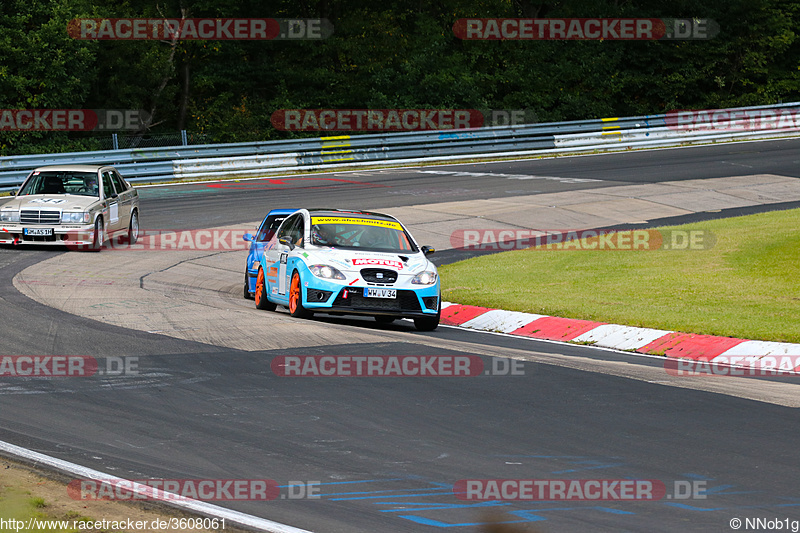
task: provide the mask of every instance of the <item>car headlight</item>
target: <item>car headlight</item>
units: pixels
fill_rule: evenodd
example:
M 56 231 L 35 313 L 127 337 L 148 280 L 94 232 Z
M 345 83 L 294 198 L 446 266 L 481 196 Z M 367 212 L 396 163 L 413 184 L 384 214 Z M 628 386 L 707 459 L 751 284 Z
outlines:
M 62 212 L 61 223 L 86 223 L 90 222 L 90 214 L 87 212 L 71 212 L 73 213 L 66 212 Z
M 314 276 L 325 279 L 330 279 L 345 280 L 345 277 L 340 271 L 333 267 L 326 265 L 313 265 L 308 268 Z
M 2 210 L 0 213 L 0 222 L 17 223 L 20 221 L 19 211 L 7 210 Z
M 438 276 L 436 272 L 432 271 L 425 271 L 418 274 L 413 278 L 411 282 L 412 284 L 427 285 L 431 285 L 437 282 Z

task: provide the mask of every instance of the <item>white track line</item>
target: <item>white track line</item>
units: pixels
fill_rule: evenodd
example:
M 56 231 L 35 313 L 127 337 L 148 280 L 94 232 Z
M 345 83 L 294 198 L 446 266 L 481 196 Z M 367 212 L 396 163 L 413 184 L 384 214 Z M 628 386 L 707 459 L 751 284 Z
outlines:
M 176 500 L 163 501 L 170 506 L 212 517 L 223 519 L 237 525 L 272 533 L 312 533 L 312 532 L 214 505 L 204 502 L 183 498 L 179 502 L 176 494 Z M 45 465 L 56 470 L 70 474 L 82 479 L 111 482 L 117 482 L 128 481 L 121 478 L 113 476 L 73 463 L 52 457 L 5 442 L 0 440 L 0 451 L 39 464 Z M 146 494 L 152 494 L 152 487 L 142 485 L 132 484 L 131 492 Z

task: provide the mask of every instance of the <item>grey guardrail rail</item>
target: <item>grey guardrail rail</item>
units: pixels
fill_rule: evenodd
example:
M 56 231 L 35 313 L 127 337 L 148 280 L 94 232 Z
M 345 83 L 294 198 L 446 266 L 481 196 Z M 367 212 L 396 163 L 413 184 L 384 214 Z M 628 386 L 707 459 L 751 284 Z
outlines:
M 436 160 L 575 151 L 608 151 L 641 147 L 787 136 L 797 135 L 800 118 L 800 102 L 781 104 L 705 111 L 710 115 L 717 113 L 770 114 L 778 115 L 795 114 L 790 127 L 737 131 L 730 130 L 710 131 L 706 128 L 681 128 L 669 123 L 676 116 L 667 114 L 492 127 L 474 129 L 333 136 L 307 139 L 82 152 L 4 157 L 0 158 L 0 190 L 19 186 L 33 168 L 61 164 L 114 164 L 130 182 L 155 182 L 171 180 L 276 173 L 329 167 L 395 163 L 419 160 Z

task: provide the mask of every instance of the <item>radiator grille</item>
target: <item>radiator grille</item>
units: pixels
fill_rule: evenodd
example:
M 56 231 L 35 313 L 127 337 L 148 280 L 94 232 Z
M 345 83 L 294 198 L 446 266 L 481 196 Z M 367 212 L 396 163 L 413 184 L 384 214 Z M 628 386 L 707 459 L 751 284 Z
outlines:
M 418 298 L 414 291 L 406 290 L 397 290 L 397 299 L 363 298 L 363 289 L 344 289 L 334 301 L 332 305 L 334 309 L 346 309 L 348 308 L 362 310 L 391 311 L 421 311 Z M 344 297 L 344 291 L 348 292 L 347 298 Z
M 389 269 L 365 268 L 360 271 L 362 277 L 366 282 L 385 284 L 392 284 L 396 282 L 398 276 L 398 272 Z
M 20 214 L 20 222 L 23 224 L 42 224 L 53 225 L 60 224 L 61 218 L 61 211 L 43 210 L 22 210 Z

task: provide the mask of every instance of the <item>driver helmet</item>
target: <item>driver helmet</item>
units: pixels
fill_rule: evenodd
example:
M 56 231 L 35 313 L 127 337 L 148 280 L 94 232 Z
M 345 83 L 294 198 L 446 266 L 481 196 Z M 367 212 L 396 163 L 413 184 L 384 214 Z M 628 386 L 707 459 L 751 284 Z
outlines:
M 325 229 L 320 226 L 315 224 L 311 228 L 311 238 L 313 244 L 321 244 L 330 245 L 332 244 L 331 239 L 328 233 Z

